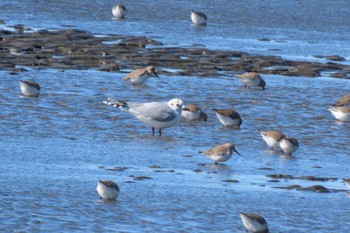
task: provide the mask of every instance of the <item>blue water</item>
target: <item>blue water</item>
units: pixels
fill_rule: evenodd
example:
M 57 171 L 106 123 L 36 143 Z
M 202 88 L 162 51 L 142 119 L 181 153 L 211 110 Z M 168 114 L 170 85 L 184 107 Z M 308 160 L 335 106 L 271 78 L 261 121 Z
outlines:
M 151 78 L 145 86 L 133 86 L 120 79 L 126 74 L 84 70 L 33 69 L 26 67 L 29 71 L 13 75 L 0 70 L 0 174 L 2 185 L 0 192 L 0 232 L 70 232 L 74 231 L 89 232 L 245 232 L 237 212 L 255 212 L 264 216 L 272 232 L 348 232 L 350 211 L 346 188 L 340 179 L 348 177 L 350 124 L 336 122 L 327 108 L 340 96 L 349 93 L 350 81 L 331 78 L 325 73 L 315 78 L 262 75 L 268 85 L 265 91 L 244 89 L 238 81 L 224 74 L 220 77 L 161 76 L 160 80 Z M 281 3 L 277 1 L 221 1 L 215 4 L 210 1 L 185 1 L 167 2 L 129 1 L 125 4 L 129 10 L 126 21 L 112 20 L 111 9 L 113 1 L 58 1 L 4 1 L 0 2 L 1 16 L 6 22 L 5 27 L 20 23 L 32 28 L 62 29 L 72 27 L 102 34 L 147 35 L 167 45 L 191 46 L 196 43 L 209 48 L 237 50 L 253 53 L 278 55 L 284 57 L 316 59 L 313 55 L 339 55 L 349 58 L 349 28 L 345 23 L 348 18 L 349 6 L 346 1 L 316 1 L 292 1 Z M 151 136 L 151 129 L 127 114 L 102 103 L 108 97 L 140 102 L 165 101 L 175 97 L 183 99 L 185 103 L 197 103 L 208 115 L 208 122 L 182 122 L 177 126 L 165 130 L 162 136 Z M 290 158 L 268 150 L 257 131 L 277 129 L 299 140 L 301 148 Z M 223 165 L 215 165 L 197 152 L 225 142 L 234 142 L 242 157 L 235 155 Z M 211 108 L 232 108 L 239 112 L 243 120 L 242 129 L 223 129 Z M 96 185 L 99 179 L 110 179 L 119 184 L 121 191 L 118 201 L 109 203 L 99 202 Z M 41 97 L 37 98 L 20 98 L 19 79 L 33 79 L 42 85 Z M 324 182 L 280 179 L 276 184 L 267 175 L 276 173 L 295 175 L 335 178 L 337 180 Z M 296 184 L 303 186 L 321 185 L 339 192 L 323 193 L 278 189 L 273 187 Z M 204 10 L 209 17 L 208 27 L 194 28 L 189 20 L 189 9 Z M 141 175 L 149 179 L 138 180 Z M 269 38 L 267 43 L 259 38 Z M 240 182 L 225 182 L 233 179 Z
M 83 2 L 66 0 L 60 1 L 49 0 L 41 1 L 12 1 L 4 0 L 0 2 L 1 12 L 1 19 L 5 20 L 8 25 L 23 24 L 32 28 L 70 28 L 74 27 L 96 33 L 148 36 L 167 44 L 174 45 L 185 45 L 202 44 L 209 48 L 237 50 L 251 53 L 268 54 L 294 58 L 302 58 L 315 55 L 331 55 L 335 54 L 349 58 L 350 50 L 348 45 L 350 28 L 348 22 L 349 5 L 347 0 L 339 0 L 330 2 L 326 0 L 288 1 L 272 0 L 264 1 L 250 0 L 240 1 L 222 0 L 218 3 L 207 0 L 201 1 L 144 1 L 134 0 L 128 1 L 124 4 L 128 9 L 126 19 L 121 21 L 113 20 L 111 10 L 115 3 L 114 1 L 106 0 L 95 1 L 87 0 Z M 190 14 L 190 9 L 204 11 L 208 17 L 208 27 L 191 27 Z M 263 38 L 268 38 L 267 42 L 259 41 Z

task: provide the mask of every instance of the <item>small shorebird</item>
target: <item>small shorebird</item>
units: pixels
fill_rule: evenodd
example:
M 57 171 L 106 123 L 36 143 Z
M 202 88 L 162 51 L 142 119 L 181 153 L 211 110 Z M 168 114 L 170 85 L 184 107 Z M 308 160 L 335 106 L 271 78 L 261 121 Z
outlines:
M 262 131 L 260 132 L 259 132 L 263 139 L 266 143 L 271 149 L 272 151 L 274 148 L 279 149 L 280 147 L 280 142 L 285 136 L 285 135 L 277 131 Z
M 258 73 L 254 72 L 248 72 L 238 75 L 234 76 L 237 78 L 244 84 L 244 88 L 248 88 L 256 86 L 259 87 L 261 87 L 263 91 L 265 89 L 266 83 L 263 79 Z
M 209 158 L 214 161 L 216 165 L 219 162 L 224 162 L 228 160 L 232 157 L 233 152 L 236 152 L 239 156 L 240 154 L 235 148 L 234 144 L 232 143 L 227 143 L 225 144 L 219 145 L 204 151 L 200 151 L 198 152 L 205 155 Z
M 142 69 L 138 69 L 134 70 L 122 79 L 123 80 L 129 81 L 134 84 L 141 84 L 141 85 L 145 82 L 153 75 L 159 78 L 155 71 L 155 67 L 153 66 L 147 66 L 147 67 Z
M 100 180 L 99 182 L 98 180 L 97 186 L 96 188 L 101 200 L 116 200 L 118 197 L 120 190 L 117 184 L 112 181 L 108 180 Z
M 104 104 L 110 105 L 121 109 L 136 117 L 140 121 L 152 127 L 152 134 L 154 135 L 155 128 L 159 129 L 159 135 L 161 135 L 163 128 L 171 127 L 177 124 L 181 119 L 181 113 L 183 105 L 183 101 L 177 98 L 171 100 L 167 102 L 151 102 L 145 103 L 125 102 L 109 98 L 108 97 L 107 101 L 103 101 Z
M 206 25 L 207 21 L 207 15 L 202 12 L 195 11 L 191 10 L 191 19 L 193 23 L 193 24 L 198 25 Z
M 127 10 L 126 7 L 121 4 L 119 4 L 115 5 L 112 9 L 112 13 L 114 16 L 115 17 L 119 19 L 123 19 L 125 16 Z
M 33 81 L 24 80 L 20 80 L 20 87 L 22 92 L 24 96 L 29 97 L 38 97 L 40 93 L 40 89 L 41 89 L 39 84 Z
M 341 96 L 333 106 L 343 106 L 350 105 L 350 94 L 346 94 L 348 95 Z
M 182 110 L 182 116 L 185 120 L 192 121 L 196 120 L 201 121 L 207 121 L 207 116 L 201 109 L 201 108 L 196 105 L 192 104 L 189 104 L 185 106 L 184 107 Z
M 239 212 L 240 216 L 244 225 L 247 230 L 253 233 L 268 233 L 269 231 L 267 223 L 265 219 L 261 216 L 257 214 L 247 213 Z
M 299 145 L 298 141 L 294 138 L 288 137 L 284 137 L 280 142 L 280 146 L 283 151 L 284 154 L 287 155 L 293 155 L 291 154 L 298 150 L 299 146 Z
M 213 110 L 221 123 L 226 127 L 231 127 L 238 128 L 239 130 L 241 123 L 242 125 L 242 120 L 240 116 L 236 111 L 229 109 L 213 109 Z
M 329 110 L 338 121 L 350 121 L 350 107 L 337 107 L 333 108 L 329 108 Z

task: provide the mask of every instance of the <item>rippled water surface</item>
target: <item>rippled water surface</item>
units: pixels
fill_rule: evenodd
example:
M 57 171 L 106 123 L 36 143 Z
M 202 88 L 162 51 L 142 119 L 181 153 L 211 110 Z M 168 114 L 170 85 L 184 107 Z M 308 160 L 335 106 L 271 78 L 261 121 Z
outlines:
M 349 93 L 350 84 L 348 80 L 329 78 L 326 73 L 316 78 L 290 77 L 262 75 L 267 83 L 266 91 L 243 89 L 238 81 L 227 75 L 220 77 L 187 77 L 160 75 L 160 80 L 151 78 L 145 86 L 133 86 L 120 79 L 126 74 L 84 70 L 31 69 L 27 67 L 28 71 L 14 75 L 0 70 L 0 174 L 2 185 L 0 192 L 0 230 L 4 232 L 60 232 L 71 231 L 94 232 L 244 232 L 238 211 L 261 213 L 266 219 L 272 232 L 349 232 L 350 202 L 342 178 L 350 177 L 348 166 L 350 162 L 349 146 L 350 124 L 336 122 L 327 108 L 340 96 Z M 166 44 L 190 45 L 200 43 L 209 48 L 228 48 L 258 53 L 305 58 L 316 54 L 349 56 L 349 47 L 344 45 L 350 34 L 341 17 L 350 9 L 346 1 L 337 1 L 321 12 L 327 1 L 294 1 L 282 4 L 278 1 L 267 1 L 266 5 L 261 5 L 260 1 L 223 1 L 219 4 L 208 1 L 177 1 L 173 3 L 158 1 L 128 1 L 129 15 L 125 21 L 112 20 L 110 9 L 114 2 L 108 1 L 58 1 L 5 1 L 0 3 L 7 26 L 18 22 L 34 28 L 56 28 L 75 27 L 102 34 L 108 33 L 151 36 Z M 188 103 L 199 104 L 208 115 L 208 122 L 182 122 L 177 126 L 165 129 L 162 136 L 151 136 L 151 129 L 127 114 L 101 103 L 108 97 L 139 102 L 164 101 L 177 97 Z M 270 152 L 257 131 L 277 129 L 299 140 L 300 148 L 292 157 L 284 157 L 279 152 Z M 218 166 L 197 152 L 225 142 L 234 142 L 242 156 L 235 155 L 228 161 Z M 240 130 L 222 128 L 212 108 L 232 108 L 239 112 L 244 121 Z M 99 179 L 111 179 L 119 184 L 122 191 L 117 202 L 99 202 L 96 186 Z M 19 79 L 33 79 L 42 85 L 40 98 L 24 98 L 20 96 Z M 191 8 L 206 11 L 210 20 L 206 28 L 195 28 L 190 25 L 188 12 Z M 273 187 L 295 185 L 303 186 L 322 185 L 334 192 L 326 193 L 279 189 Z M 336 178 L 326 182 L 295 179 L 271 179 L 267 175 L 279 173 L 297 177 L 306 176 Z M 258 41 L 262 37 L 270 38 L 269 42 Z M 323 17 L 315 16 L 318 11 Z
M 322 0 L 313 1 L 309 0 L 303 1 L 293 0 L 289 1 L 271 0 L 266 1 L 252 0 L 238 1 L 234 0 L 220 0 L 219 2 L 207 0 L 197 1 L 150 1 L 130 0 L 124 3 L 128 9 L 126 19 L 121 21 L 113 20 L 111 9 L 116 1 L 106 0 L 97 1 L 87 0 L 83 2 L 67 0 L 58 1 L 52 0 L 41 1 L 37 0 L 23 1 L 2 0 L 0 4 L 2 9 L 1 16 L 9 25 L 16 24 L 22 24 L 34 28 L 75 28 L 82 29 L 96 33 L 148 36 L 160 41 L 169 45 L 183 45 L 202 44 L 210 48 L 238 50 L 251 53 L 268 54 L 301 59 L 314 55 L 331 55 L 335 54 L 350 58 L 350 48 L 348 44 L 350 39 L 348 17 L 350 9 L 348 0 L 338 0 L 334 1 Z M 191 27 L 190 14 L 191 9 L 205 12 L 208 17 L 208 25 L 204 27 Z M 262 41 L 258 39 L 268 39 L 268 41 Z

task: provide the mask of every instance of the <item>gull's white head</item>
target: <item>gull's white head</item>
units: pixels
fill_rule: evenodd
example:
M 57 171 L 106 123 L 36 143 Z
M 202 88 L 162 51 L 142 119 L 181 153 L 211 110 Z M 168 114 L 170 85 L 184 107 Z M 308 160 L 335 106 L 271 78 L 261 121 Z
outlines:
M 175 110 L 182 109 L 183 107 L 183 101 L 180 99 L 176 98 L 174 99 L 170 99 L 172 100 L 168 101 L 168 105 L 173 109 Z

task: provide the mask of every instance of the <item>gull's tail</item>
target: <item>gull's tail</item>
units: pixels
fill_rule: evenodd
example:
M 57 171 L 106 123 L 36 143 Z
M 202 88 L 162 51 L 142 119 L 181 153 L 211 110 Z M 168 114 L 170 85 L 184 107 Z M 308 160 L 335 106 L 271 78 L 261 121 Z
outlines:
M 110 98 L 107 98 L 107 100 L 103 101 L 104 104 L 112 106 L 123 109 L 123 108 L 127 107 L 127 103 L 122 101 Z

